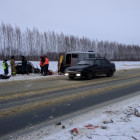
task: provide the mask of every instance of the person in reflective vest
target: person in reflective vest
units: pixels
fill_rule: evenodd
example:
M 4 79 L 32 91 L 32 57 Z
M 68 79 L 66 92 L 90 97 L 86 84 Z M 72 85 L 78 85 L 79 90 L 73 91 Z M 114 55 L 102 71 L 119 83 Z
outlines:
M 16 69 L 14 56 L 12 56 L 10 61 L 11 69 L 11 75 L 14 76 L 16 75 Z
M 6 58 L 3 62 L 3 64 L 4 74 L 7 76 L 9 72 L 8 70 L 8 66 Z
M 65 56 L 61 55 L 58 62 L 58 72 L 61 76 L 62 72 L 63 74 L 65 69 L 64 61 L 64 57 Z
M 44 76 L 48 75 L 48 73 L 49 61 L 47 57 L 48 56 L 44 56 L 45 60 L 43 68 L 44 70 Z

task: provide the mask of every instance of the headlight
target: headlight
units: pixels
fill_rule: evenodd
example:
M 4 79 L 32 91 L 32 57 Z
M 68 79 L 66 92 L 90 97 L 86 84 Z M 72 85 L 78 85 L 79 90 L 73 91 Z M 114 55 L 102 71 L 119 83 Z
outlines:
M 82 75 L 79 73 L 77 73 L 76 76 L 79 77 Z
M 68 76 L 70 74 L 66 73 L 65 72 L 65 76 Z

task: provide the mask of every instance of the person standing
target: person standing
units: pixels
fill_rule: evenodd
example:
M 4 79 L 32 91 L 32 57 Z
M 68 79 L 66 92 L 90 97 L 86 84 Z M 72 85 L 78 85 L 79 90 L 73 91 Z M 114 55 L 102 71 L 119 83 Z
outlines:
M 65 69 L 64 64 L 64 57 L 65 56 L 61 55 L 58 62 L 58 72 L 61 76 L 62 72 L 63 74 Z
M 44 76 L 48 75 L 48 73 L 49 61 L 47 57 L 48 56 L 44 56 L 45 60 L 44 67 Z
M 23 56 L 21 56 L 22 60 L 22 74 L 28 74 L 28 67 L 26 58 Z
M 11 69 L 11 75 L 14 76 L 16 75 L 16 69 L 14 56 L 12 56 L 10 61 Z
M 9 72 L 8 70 L 8 66 L 6 58 L 3 62 L 4 74 L 7 76 Z
M 43 56 L 40 58 L 40 63 L 41 73 L 43 76 L 44 72 L 44 68 L 45 58 Z

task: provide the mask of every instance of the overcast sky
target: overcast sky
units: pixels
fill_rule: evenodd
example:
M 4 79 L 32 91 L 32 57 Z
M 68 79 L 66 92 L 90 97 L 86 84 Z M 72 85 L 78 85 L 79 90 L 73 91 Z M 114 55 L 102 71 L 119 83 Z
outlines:
M 32 29 L 35 27 L 40 31 L 54 31 L 57 33 L 72 34 L 80 37 L 84 36 L 93 39 L 102 40 L 115 41 L 119 43 L 128 44 L 136 44 L 140 45 L 140 0 L 0 0 L 0 22 L 4 22 L 6 24 L 10 24 L 14 26 L 19 26 L 23 31 L 27 28 Z

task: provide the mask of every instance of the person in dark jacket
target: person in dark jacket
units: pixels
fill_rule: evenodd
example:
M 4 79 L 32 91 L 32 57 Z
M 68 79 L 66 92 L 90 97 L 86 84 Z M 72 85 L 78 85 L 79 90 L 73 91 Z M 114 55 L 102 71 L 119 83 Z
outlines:
M 16 69 L 14 56 L 12 56 L 10 61 L 11 69 L 11 75 L 14 76 L 16 75 Z
M 45 63 L 44 65 L 45 62 L 45 58 L 42 56 L 40 59 L 40 64 L 41 72 L 42 76 L 44 73 L 44 67 Z
M 7 76 L 9 72 L 8 70 L 8 66 L 6 58 L 3 62 L 4 74 Z
M 22 74 L 28 74 L 28 67 L 26 58 L 23 56 L 21 56 L 22 60 Z

